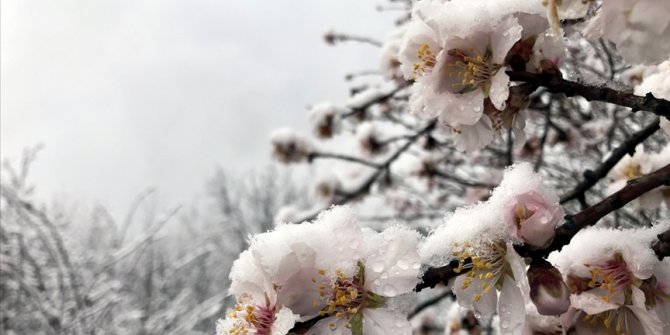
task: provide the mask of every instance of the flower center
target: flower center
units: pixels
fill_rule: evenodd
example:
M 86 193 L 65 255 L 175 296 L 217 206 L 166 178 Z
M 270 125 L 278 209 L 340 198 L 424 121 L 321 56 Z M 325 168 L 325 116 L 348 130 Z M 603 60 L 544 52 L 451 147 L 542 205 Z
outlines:
M 458 48 L 449 50 L 447 53 L 450 59 L 446 65 L 446 75 L 458 81 L 451 84 L 456 93 L 467 93 L 473 91 L 478 88 L 483 88 L 486 97 L 490 88 L 490 80 L 497 72 L 501 67 L 501 65 L 493 63 L 492 58 L 492 52 L 488 47 L 483 56 L 473 49 L 468 52 Z
M 413 79 L 423 75 L 435 66 L 436 62 L 436 57 L 435 53 L 431 50 L 429 45 L 422 43 L 417 52 L 417 56 L 420 62 L 413 65 Z
M 368 294 L 364 287 L 364 268 L 361 262 L 358 263 L 358 273 L 352 278 L 348 278 L 340 269 L 336 270 L 334 279 L 330 278 L 324 269 L 318 270 L 319 278 L 312 278 L 313 282 L 319 285 L 319 294 L 326 305 L 317 313 L 321 316 L 333 316 L 347 320 L 347 326 L 360 310 L 365 306 Z M 332 330 L 336 329 L 336 324 L 332 322 L 328 325 Z M 313 307 L 319 306 L 319 301 L 313 301 Z
M 275 318 L 275 311 L 274 307 L 255 305 L 245 302 L 245 298 L 241 298 L 232 310 L 229 311 L 228 316 L 229 317 L 236 320 L 233 326 L 228 330 L 228 334 L 233 335 L 246 335 L 250 334 L 259 335 L 267 335 L 271 334 L 271 328 Z
M 467 242 L 460 246 L 456 243 L 453 248 L 461 249 L 451 253 L 459 260 L 459 266 L 453 271 L 459 273 L 465 269 L 471 269 L 465 276 L 461 286 L 462 289 L 468 289 L 476 279 L 481 283 L 481 293 L 476 293 L 473 300 L 479 301 L 482 295 L 490 292 L 492 288 L 496 285 L 504 269 L 506 249 L 504 242 L 496 242 L 479 246 L 474 255 L 472 245 Z M 466 262 L 468 258 L 471 262 Z
M 528 218 L 530 218 L 535 212 L 531 210 L 530 210 L 525 206 L 519 206 L 515 208 L 514 219 L 517 226 L 518 227 L 522 226 Z
M 591 279 L 587 285 L 592 288 L 599 287 L 608 289 L 608 295 L 602 297 L 603 300 L 609 302 L 612 298 L 613 294 L 618 291 L 629 288 L 633 283 L 635 278 L 633 274 L 629 271 L 621 253 L 618 252 L 614 254 L 614 258 L 601 265 L 586 265 L 592 269 L 590 269 L 591 275 Z
M 628 180 L 638 178 L 642 176 L 641 168 L 640 165 L 633 162 L 629 162 L 624 169 L 623 173 Z

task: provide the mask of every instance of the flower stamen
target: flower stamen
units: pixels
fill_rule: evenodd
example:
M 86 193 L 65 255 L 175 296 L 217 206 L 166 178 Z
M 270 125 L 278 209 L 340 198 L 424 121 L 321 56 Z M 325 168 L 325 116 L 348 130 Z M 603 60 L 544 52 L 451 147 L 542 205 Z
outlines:
M 429 45 L 422 43 L 417 52 L 417 56 L 420 62 L 413 65 L 413 79 L 414 79 L 427 73 L 431 69 L 435 66 L 436 62 L 436 55 L 431 49 Z

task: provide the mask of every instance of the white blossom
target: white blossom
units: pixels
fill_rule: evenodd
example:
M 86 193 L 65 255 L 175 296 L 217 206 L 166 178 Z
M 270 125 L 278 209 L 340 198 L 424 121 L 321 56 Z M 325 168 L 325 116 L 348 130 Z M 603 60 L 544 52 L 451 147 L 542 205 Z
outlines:
M 336 106 L 329 102 L 324 102 L 312 106 L 310 110 L 310 119 L 315 136 L 323 139 L 332 137 L 340 131 L 341 127 L 341 116 L 350 111 L 345 108 Z
M 592 228 L 583 229 L 560 252 L 550 255 L 550 260 L 560 269 L 567 281 L 571 291 L 571 310 L 564 318 L 564 322 L 575 322 L 578 334 L 588 334 L 613 330 L 620 334 L 662 334 L 664 325 L 656 311 L 652 309 L 643 289 L 650 293 L 659 288 L 655 285 L 646 288 L 646 283 L 656 283 L 656 275 L 659 266 L 665 266 L 658 259 L 650 247 L 658 233 L 668 228 L 668 223 L 657 225 L 651 229 L 623 230 Z M 662 305 L 668 302 L 658 300 Z M 662 295 L 668 293 L 661 290 Z
M 283 128 L 274 131 L 271 135 L 272 150 L 272 154 L 274 158 L 283 163 L 294 163 L 306 160 L 308 155 L 312 152 L 312 145 L 304 138 L 295 133 L 294 131 L 288 128 Z
M 657 64 L 667 59 L 670 49 L 670 2 L 663 0 L 605 0 L 602 4 L 596 16 L 590 20 L 585 30 L 586 35 L 592 37 L 604 37 L 616 44 L 617 50 L 628 63 Z
M 452 137 L 458 150 L 474 151 L 483 147 L 498 137 L 501 129 L 514 129 L 516 144 L 521 145 L 525 142 L 525 117 L 521 110 L 526 106 L 519 106 L 510 94 L 509 78 L 505 73 L 510 61 L 535 70 L 541 69 L 546 59 L 555 66 L 562 57 L 563 46 L 554 40 L 542 37 L 548 26 L 543 9 L 539 4 L 530 1 L 514 2 L 493 2 L 456 0 L 440 5 L 431 2 L 433 12 L 429 14 L 418 11 L 409 24 L 399 60 L 406 78 L 415 80 L 410 101 L 410 110 L 438 118 L 440 123 L 452 129 Z
M 635 155 L 631 156 L 625 156 L 616 164 L 608 174 L 612 183 L 607 187 L 607 192 L 611 194 L 623 188 L 628 181 L 650 173 L 670 163 L 670 149 L 667 148 L 656 154 L 649 154 L 645 152 L 642 143 L 636 147 Z M 645 209 L 655 209 L 664 201 L 666 188 L 659 188 L 648 192 L 635 199 L 633 203 Z
M 655 97 L 665 99 L 670 99 L 670 60 L 666 60 L 651 70 L 649 70 L 650 74 L 646 75 L 643 74 L 641 83 L 635 87 L 635 94 L 640 95 L 644 95 L 651 92 Z M 670 120 L 664 117 L 660 117 L 661 128 L 664 130 L 666 134 L 670 135 Z
M 555 227 L 565 214 L 559 202 L 558 196 L 554 190 L 544 184 L 541 176 L 534 172 L 530 164 L 524 163 L 515 165 L 507 170 L 500 185 L 494 191 L 489 201 L 499 204 L 503 209 L 502 217 L 505 225 L 515 241 L 524 243 L 536 248 L 542 248 L 549 244 L 555 234 Z

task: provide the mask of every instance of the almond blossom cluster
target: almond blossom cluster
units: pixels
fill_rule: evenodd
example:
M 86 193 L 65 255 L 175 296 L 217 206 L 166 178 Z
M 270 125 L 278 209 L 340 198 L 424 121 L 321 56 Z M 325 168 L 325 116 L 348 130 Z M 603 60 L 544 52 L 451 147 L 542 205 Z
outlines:
M 636 149 L 635 154 L 631 156 L 626 156 L 620 160 L 614 168 L 609 172 L 608 176 L 612 182 L 608 187 L 607 191 L 611 194 L 623 188 L 629 180 L 635 179 L 664 167 L 670 163 L 670 145 L 666 145 L 659 153 L 645 153 L 643 145 L 639 145 Z M 661 207 L 670 208 L 670 187 L 663 186 L 646 193 L 634 200 L 634 203 L 641 208 L 654 209 Z
M 595 206 L 591 195 L 606 197 L 670 165 L 670 122 L 660 108 L 650 108 L 670 99 L 669 7 L 664 0 L 577 0 L 420 0 L 407 3 L 407 14 L 396 21 L 397 26 L 380 45 L 380 84 L 352 84 L 350 98 L 341 106 L 326 102 L 311 107 L 312 134 L 343 154 L 315 150 L 306 139 L 284 132 L 273 137 L 273 155 L 284 164 L 308 160 L 320 171 L 314 179 L 317 206 L 303 211 L 287 207 L 278 213 L 276 230 L 253 237 L 248 251 L 236 263 L 257 266 L 259 270 L 238 271 L 266 278 L 252 287 L 230 290 L 240 303 L 221 324 L 220 334 L 236 334 L 228 325 L 245 325 L 254 334 L 286 334 L 290 328 L 309 334 L 433 334 L 405 317 L 414 313 L 398 307 L 397 301 L 422 300 L 420 289 L 432 269 L 451 271 L 443 286 L 455 296 L 447 313 L 430 312 L 431 325 L 443 323 L 446 334 L 476 334 L 488 321 L 493 333 L 526 335 L 547 334 L 670 334 L 670 264 L 651 247 L 669 227 L 667 210 L 670 206 L 670 188 L 660 182 L 614 215 L 606 215 L 581 226 L 599 224 L 574 234 L 575 216 L 599 206 L 621 207 L 615 196 Z M 303 221 L 333 204 L 354 203 L 359 221 L 349 208 L 332 207 L 310 223 L 284 224 Z M 387 228 L 391 220 L 417 229 Z M 234 283 L 246 280 L 234 270 L 230 277 Z M 628 152 L 615 165 L 610 158 Z M 617 103 L 611 94 L 631 100 Z M 268 313 L 250 317 L 256 310 Z M 361 228 L 358 221 L 375 229 Z
M 570 291 L 570 310 L 560 317 L 565 328 L 575 327 L 578 334 L 598 333 L 617 334 L 666 334 L 670 329 L 668 322 L 670 318 L 670 263 L 667 259 L 660 261 L 650 247 L 657 234 L 670 228 L 670 221 L 650 228 L 619 230 L 596 228 L 586 229 L 574 237 L 569 245 L 559 252 L 550 256 L 550 261 L 555 264 L 562 273 Z
M 231 282 L 230 292 L 238 302 L 218 324 L 217 334 L 251 334 L 266 335 L 286 334 L 297 322 L 320 318 L 306 334 L 409 334 L 412 330 L 405 316 L 387 307 L 388 300 L 413 290 L 418 281 L 420 262 L 417 246 L 419 234 L 401 227 L 391 227 L 380 233 L 359 227 L 350 208 L 338 207 L 323 213 L 312 223 L 280 225 L 273 231 L 254 236 L 248 249 L 235 262 L 230 274 Z
M 523 244 L 531 250 L 547 248 L 553 239 L 564 212 L 555 192 L 529 164 L 521 163 L 506 169 L 502 180 L 486 201 L 458 209 L 424 239 L 416 231 L 393 225 L 380 232 L 361 227 L 350 207 L 334 207 L 322 213 L 313 222 L 298 224 L 279 224 L 274 230 L 251 237 L 249 248 L 236 260 L 230 274 L 231 281 L 230 292 L 238 302 L 218 324 L 217 334 L 287 334 L 296 327 L 306 334 L 412 334 L 411 323 L 393 300 L 407 300 L 419 282 L 422 269 L 456 263 L 453 271 L 458 275 L 449 284 L 462 311 L 472 310 L 479 319 L 495 317 L 497 329 L 506 334 L 555 333 L 573 331 L 577 334 L 607 333 L 616 334 L 663 334 L 670 326 L 662 321 L 670 318 L 670 262 L 659 260 L 650 247 L 658 234 L 670 228 L 670 222 L 635 230 L 592 228 L 579 232 L 565 248 L 546 259 L 538 258 L 526 259 L 517 253 L 514 246 Z
M 554 191 L 543 184 L 541 176 L 532 172 L 531 165 L 521 163 L 506 171 L 500 185 L 486 202 L 481 202 L 469 207 L 462 208 L 447 217 L 444 224 L 431 234 L 423 245 L 421 254 L 426 263 L 433 265 L 448 263 L 452 258 L 460 261 L 456 271 L 465 273 L 456 278 L 453 284 L 453 290 L 457 297 L 458 304 L 465 308 L 472 308 L 477 313 L 483 316 L 491 316 L 497 313 L 500 317 L 500 328 L 506 332 L 518 333 L 524 328 L 526 311 L 517 307 L 531 302 L 525 263 L 513 248 L 513 243 L 523 243 L 540 249 L 550 243 L 554 236 L 556 226 L 563 215 L 563 210 Z M 563 305 L 555 315 L 567 311 L 566 296 L 558 298 L 558 302 L 541 300 L 532 301 L 539 304 L 538 308 L 556 309 L 555 305 Z
M 547 8 L 555 32 L 558 32 L 559 19 L 586 19 L 583 31 L 588 37 L 595 38 L 603 37 L 614 43 L 623 57 L 630 63 L 657 64 L 667 59 L 670 49 L 670 3 L 663 0 L 609 0 L 600 2 L 592 0 L 542 0 Z M 589 9 L 595 10 L 595 15 L 589 16 Z
M 412 108 L 417 112 L 439 119 L 441 124 L 451 129 L 454 143 L 457 149 L 471 151 L 480 149 L 498 137 L 502 130 L 510 129 L 515 133 L 517 145 L 522 145 L 525 141 L 524 127 L 525 123 L 524 101 L 530 92 L 525 92 L 523 87 L 510 87 L 510 80 L 505 71 L 510 69 L 537 71 L 556 67 L 562 56 L 560 41 L 545 36 L 549 28 L 543 7 L 537 2 L 496 2 L 455 0 L 444 3 L 437 1 L 419 1 L 415 5 L 411 20 L 408 24 L 398 59 L 405 78 L 414 81 L 411 102 Z

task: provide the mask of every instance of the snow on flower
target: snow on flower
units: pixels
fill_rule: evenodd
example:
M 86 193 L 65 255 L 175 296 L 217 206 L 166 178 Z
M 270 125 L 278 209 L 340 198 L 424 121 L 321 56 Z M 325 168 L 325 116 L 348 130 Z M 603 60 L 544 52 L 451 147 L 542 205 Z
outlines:
M 329 174 L 325 174 L 321 176 L 317 179 L 315 188 L 316 190 L 317 197 L 326 203 L 332 203 L 334 200 L 337 193 L 342 187 L 341 183 L 338 177 L 331 173 Z
M 288 128 L 283 128 L 274 131 L 271 135 L 272 150 L 272 154 L 274 158 L 283 163 L 297 163 L 306 160 L 310 152 L 312 151 L 312 147 L 307 140 L 297 134 L 292 130 Z
M 595 228 L 588 228 L 581 231 L 561 251 L 550 256 L 550 261 L 558 266 L 566 279 L 571 292 L 571 311 L 562 317 L 567 324 L 574 324 L 578 333 L 601 333 L 605 331 L 615 334 L 662 334 L 664 326 L 655 307 L 647 296 L 667 296 L 667 287 L 660 288 L 656 284 L 658 269 L 668 265 L 660 262 L 650 247 L 657 234 L 670 226 L 666 223 L 650 228 L 631 230 L 619 230 Z M 663 304 L 667 304 L 667 299 L 658 299 Z
M 459 209 L 445 219 L 445 223 L 436 229 L 426 241 L 422 247 L 421 253 L 425 263 L 438 266 L 450 263 L 452 258 L 460 262 L 455 272 L 465 272 L 455 279 L 453 286 L 459 305 L 465 308 L 473 309 L 482 316 L 490 316 L 497 312 L 500 316 L 500 328 L 507 332 L 519 334 L 524 324 L 524 311 L 513 306 L 525 306 L 523 295 L 520 287 L 527 286 L 524 266 L 521 259 L 513 249 L 508 235 L 504 229 L 500 229 L 501 223 L 497 213 L 501 213 L 500 208 L 487 202 Z
M 403 38 L 408 27 L 406 24 L 398 27 L 391 32 L 386 38 L 381 48 L 380 65 L 380 69 L 384 78 L 387 80 L 403 80 L 403 74 L 400 67 L 402 63 L 398 60 Z
M 336 106 L 328 102 L 324 102 L 312 106 L 310 110 L 310 119 L 312 123 L 313 131 L 316 137 L 324 139 L 333 137 L 334 135 L 338 133 L 341 127 L 341 115 L 349 111 L 348 109 Z
M 405 32 L 405 36 L 398 53 L 398 60 L 400 63 L 400 69 L 406 79 L 415 79 L 430 72 L 436 63 L 436 56 L 440 53 L 442 49 L 438 23 L 440 19 L 442 4 L 435 1 L 418 1 L 413 12 L 412 19 L 408 24 Z
M 558 196 L 553 189 L 544 185 L 541 176 L 533 171 L 530 164 L 524 163 L 515 165 L 507 170 L 500 185 L 495 189 L 489 201 L 499 204 L 503 209 L 503 221 L 509 232 L 515 241 L 524 243 L 535 248 L 542 248 L 548 245 L 554 237 L 556 226 L 563 216 L 564 212 L 559 202 Z
M 388 147 L 381 138 L 382 134 L 379 128 L 375 126 L 375 124 L 368 122 L 364 122 L 357 127 L 356 132 L 356 136 L 358 140 L 360 150 L 364 155 L 369 156 L 373 156 L 385 153 L 387 151 Z
M 437 117 L 443 125 L 451 128 L 457 149 L 470 151 L 479 149 L 491 142 L 502 129 L 514 129 L 519 145 L 524 143 L 523 129 L 525 125 L 524 117 L 519 112 L 522 108 L 515 104 L 509 108 L 510 98 L 509 77 L 504 73 L 510 62 L 525 67 L 533 63 L 542 63 L 539 59 L 552 58 L 551 64 L 558 63 L 560 47 L 552 47 L 555 41 L 537 37 L 547 29 L 548 24 L 541 6 L 531 1 L 506 3 L 456 0 L 439 5 L 429 3 L 437 7 L 430 15 L 418 10 L 409 24 L 399 58 L 405 78 L 415 80 L 410 101 L 411 110 L 418 111 L 431 117 Z M 420 1 L 415 6 L 426 5 L 426 1 Z
M 559 317 L 553 316 L 541 315 L 537 310 L 536 306 L 532 303 L 527 303 L 525 307 L 526 311 L 526 320 L 522 334 L 525 335 L 533 335 L 544 334 L 555 335 L 563 333 Z
M 586 16 L 588 8 L 595 1 L 591 0 L 542 0 L 542 4 L 547 8 L 547 15 L 551 24 L 554 35 L 559 35 L 560 29 L 559 21 L 562 19 L 577 19 Z
M 648 71 L 650 74 L 642 77 L 641 83 L 635 87 L 635 94 L 640 95 L 646 95 L 647 93 L 651 93 L 656 97 L 666 99 L 670 99 L 670 60 L 666 60 L 653 69 Z M 670 120 L 662 116 L 660 119 L 661 128 L 665 131 L 666 134 L 670 135 Z
M 292 206 L 283 206 L 278 210 L 276 215 L 274 216 L 273 221 L 275 226 L 281 224 L 294 222 L 299 219 L 300 215 L 299 211 L 296 207 Z
M 533 172 L 530 164 L 518 164 L 507 170 L 499 187 L 494 190 L 489 200 L 469 207 L 460 208 L 445 218 L 445 222 L 430 235 L 422 246 L 421 253 L 425 263 L 436 267 L 458 260 L 457 273 L 464 272 L 454 280 L 453 289 L 459 304 L 465 308 L 471 308 L 481 315 L 489 316 L 497 312 L 500 316 L 500 328 L 505 332 L 520 334 L 525 325 L 525 311 L 513 306 L 525 306 L 524 291 L 528 286 L 526 267 L 521 258 L 513 249 L 512 242 L 522 242 L 538 248 L 546 246 L 554 236 L 555 225 L 564 213 L 553 190 L 543 184 L 541 176 Z M 536 298 L 540 295 L 540 307 L 546 312 L 555 312 L 566 306 L 562 292 L 551 292 L 553 299 L 545 300 L 549 288 L 546 274 L 534 272 L 532 278 L 536 286 L 533 292 Z
M 652 172 L 670 163 L 670 150 L 668 145 L 660 152 L 656 154 L 649 154 L 644 151 L 644 147 L 640 144 L 636 148 L 634 156 L 626 156 L 620 160 L 608 174 L 612 182 L 607 188 L 607 192 L 611 194 L 623 188 L 629 180 L 635 179 Z M 646 209 L 655 209 L 665 200 L 667 203 L 667 188 L 661 187 L 646 193 L 634 200 L 634 204 Z
M 320 299 L 313 302 L 313 306 L 322 306 L 318 314 L 326 317 L 319 321 L 306 334 L 409 334 L 412 328 L 406 317 L 398 312 L 385 308 L 387 299 L 412 291 L 418 281 L 420 261 L 417 249 L 418 233 L 399 227 L 391 227 L 379 234 L 370 230 L 360 230 L 362 252 L 359 257 L 350 259 L 351 264 L 347 267 L 319 267 L 318 274 L 311 279 L 319 291 Z M 341 215 L 347 215 L 348 209 L 334 209 Z M 334 214 L 325 213 L 319 220 L 326 218 Z M 329 250 L 328 252 L 340 253 L 340 250 Z M 331 245 L 325 244 L 320 247 L 326 249 Z
M 604 37 L 616 44 L 617 50 L 628 63 L 657 64 L 667 59 L 670 49 L 670 2 L 663 0 L 608 0 L 603 2 L 596 16 L 589 21 L 584 31 L 587 36 L 594 37 Z
M 404 315 L 387 308 L 386 300 L 412 291 L 418 281 L 420 260 L 417 249 L 419 233 L 403 228 L 393 226 L 380 233 L 359 227 L 352 211 L 346 207 L 335 207 L 323 213 L 312 223 L 279 225 L 273 231 L 254 236 L 249 247 L 235 263 L 231 272 L 231 291 L 238 299 L 238 305 L 230 311 L 228 318 L 219 323 L 219 334 L 286 334 L 297 320 L 306 320 L 316 317 L 322 318 L 309 329 L 308 334 L 410 334 L 411 330 L 409 322 Z
M 263 268 L 258 266 L 259 261 L 250 249 L 241 254 L 239 259 L 235 261 L 231 273 L 232 284 L 230 292 L 236 296 L 237 304 L 228 311 L 226 318 L 217 322 L 217 335 L 240 335 L 252 333 L 259 335 L 280 335 L 285 334 L 291 329 L 298 318 L 290 309 L 277 303 L 278 296 L 269 274 Z

